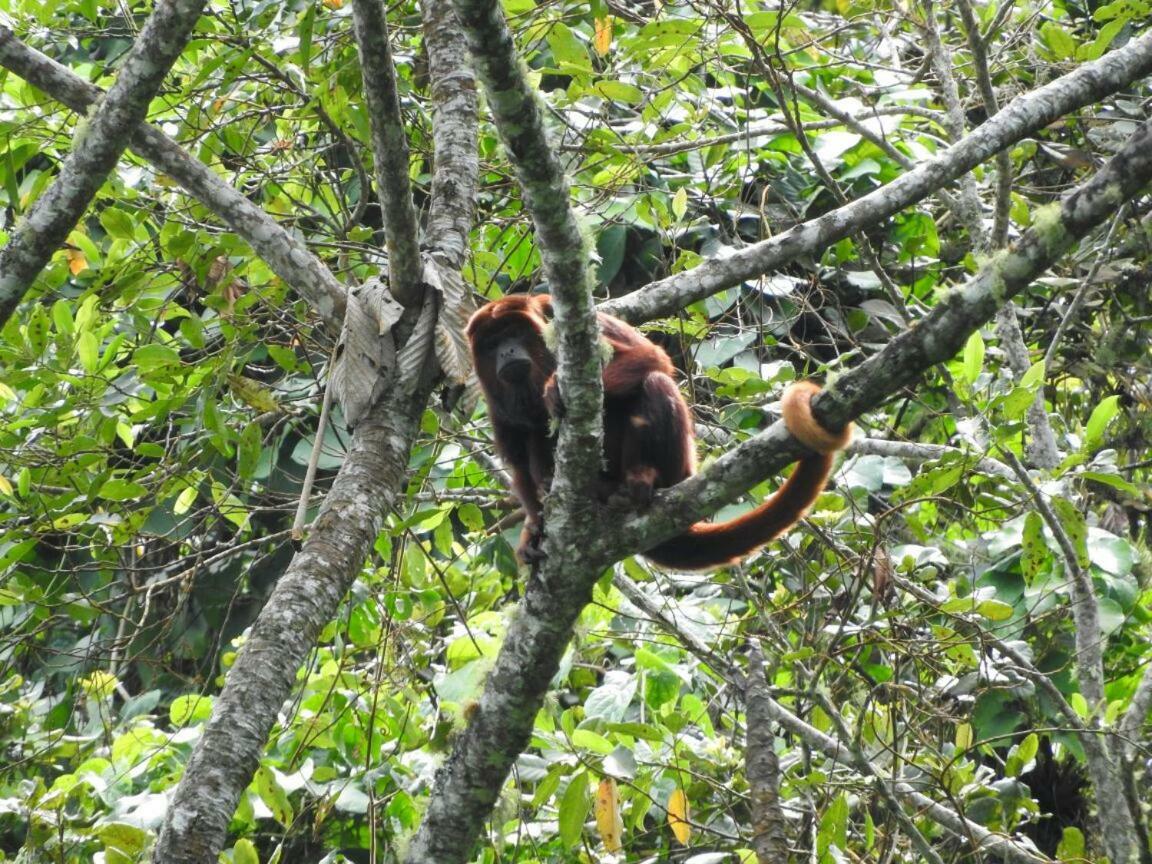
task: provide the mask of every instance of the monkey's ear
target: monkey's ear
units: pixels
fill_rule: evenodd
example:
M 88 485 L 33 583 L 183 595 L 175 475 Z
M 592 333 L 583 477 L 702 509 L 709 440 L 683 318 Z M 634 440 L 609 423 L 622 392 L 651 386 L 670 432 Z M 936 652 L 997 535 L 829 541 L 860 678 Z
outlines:
M 555 317 L 550 295 L 545 295 L 534 295 L 531 297 L 533 304 L 540 315 L 549 320 Z

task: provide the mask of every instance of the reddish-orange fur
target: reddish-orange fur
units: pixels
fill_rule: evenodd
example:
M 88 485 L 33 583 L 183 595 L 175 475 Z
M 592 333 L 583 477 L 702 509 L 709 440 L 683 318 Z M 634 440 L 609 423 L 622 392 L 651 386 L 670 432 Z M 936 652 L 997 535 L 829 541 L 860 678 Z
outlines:
M 544 339 L 552 312 L 550 298 L 544 295 L 509 295 L 480 309 L 466 326 L 477 373 L 489 406 L 497 446 L 512 475 L 513 488 L 527 515 L 517 554 L 526 562 L 539 560 L 543 526 L 541 497 L 548 492 L 552 479 L 555 421 L 562 409 L 555 381 L 555 360 Z M 604 369 L 604 465 L 601 478 L 604 497 L 622 492 L 640 507 L 649 503 L 655 490 L 675 485 L 695 472 L 694 432 L 691 411 L 675 383 L 673 365 L 665 352 L 624 321 L 600 313 L 601 334 L 613 352 Z M 833 432 L 819 425 L 810 412 L 810 399 L 821 389 L 809 381 L 790 386 L 781 401 L 785 422 L 791 433 L 816 453 L 803 458 L 783 486 L 755 510 L 725 523 L 695 523 L 683 533 L 648 550 L 643 555 L 660 565 L 683 569 L 704 569 L 731 563 L 773 539 L 804 516 L 824 486 L 833 463 L 833 454 L 847 444 L 852 430 Z

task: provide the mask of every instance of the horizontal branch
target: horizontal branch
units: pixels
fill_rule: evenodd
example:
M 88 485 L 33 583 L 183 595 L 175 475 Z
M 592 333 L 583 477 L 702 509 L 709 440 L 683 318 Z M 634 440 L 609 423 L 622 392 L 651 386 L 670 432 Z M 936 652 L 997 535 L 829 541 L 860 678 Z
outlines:
M 634 323 L 673 314 L 693 302 L 769 272 L 798 257 L 818 253 L 847 236 L 883 220 L 930 195 L 998 152 L 1075 110 L 1098 101 L 1152 72 L 1152 32 L 1147 34 L 1015 100 L 958 143 L 893 182 L 853 202 L 781 234 L 738 251 L 728 257 L 711 259 L 691 270 L 649 284 L 625 296 L 602 303 L 599 309 Z
M 1040 275 L 1092 228 L 1105 220 L 1125 201 L 1137 194 L 1152 177 L 1152 126 L 1145 124 L 1132 136 L 1122 150 L 1092 178 L 1064 199 L 1062 204 L 1037 213 L 1035 225 L 1011 248 L 992 257 L 969 282 L 946 295 L 916 326 L 900 333 L 880 352 L 834 381 L 813 403 L 813 411 L 824 427 L 838 430 L 867 411 L 877 408 L 901 389 L 911 385 L 930 367 L 957 354 L 973 331 L 991 319 L 999 307 Z M 710 468 L 661 493 L 651 509 L 620 524 L 619 518 L 601 520 L 601 539 L 596 558 L 607 563 L 636 550 L 651 547 L 715 511 L 759 481 L 798 459 L 805 452 L 779 422 L 720 457 Z

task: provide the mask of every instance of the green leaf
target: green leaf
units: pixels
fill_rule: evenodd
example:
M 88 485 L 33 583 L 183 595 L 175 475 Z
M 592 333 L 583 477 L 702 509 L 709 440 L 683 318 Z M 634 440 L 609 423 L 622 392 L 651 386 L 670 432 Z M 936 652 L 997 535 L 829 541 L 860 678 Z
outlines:
M 1085 427 L 1083 449 L 1087 451 L 1093 451 L 1097 449 L 1102 441 L 1104 432 L 1108 426 L 1117 415 L 1119 410 L 1119 396 L 1113 395 L 1105 398 L 1094 409 Z
M 265 766 L 261 766 L 257 771 L 254 781 L 258 796 L 268 806 L 277 822 L 286 827 L 291 824 L 293 817 L 293 809 L 286 792 L 280 785 L 272 771 Z
M 144 497 L 148 492 L 147 488 L 138 483 L 118 478 L 111 478 L 102 484 L 99 491 L 99 497 L 112 501 L 123 501 Z
M 182 695 L 173 700 L 169 709 L 169 717 L 172 724 L 177 727 L 184 727 L 194 725 L 206 721 L 210 716 L 213 702 L 211 698 L 197 694 Z
M 643 91 L 634 85 L 619 81 L 609 80 L 601 80 L 596 83 L 593 89 L 605 98 L 613 101 L 631 105 L 636 105 L 642 102 L 644 97 Z
M 1086 858 L 1086 847 L 1084 834 L 1079 828 L 1072 826 L 1064 826 L 1062 836 L 1056 851 L 1056 856 L 1060 861 L 1081 860 Z
M 985 343 L 978 329 L 971 334 L 964 347 L 962 358 L 962 373 L 969 385 L 974 385 L 982 370 L 985 354 Z
M 58 333 L 65 335 L 71 335 L 74 331 L 74 325 L 69 302 L 62 299 L 55 302 L 52 307 L 52 316 L 55 328 Z
M 115 208 L 107 208 L 100 214 L 100 222 L 110 236 L 116 239 L 127 240 L 133 240 L 135 236 L 135 228 L 132 218 L 122 210 Z
M 237 471 L 242 479 L 249 480 L 253 477 L 260 457 L 263 440 L 263 428 L 257 423 L 253 422 L 246 425 L 240 436 L 237 454 Z
M 137 349 L 133 354 L 133 362 L 141 372 L 145 372 L 170 366 L 179 365 L 181 361 L 178 352 L 168 346 L 159 344 L 148 344 Z
M 1088 567 L 1090 560 L 1087 549 L 1087 542 L 1088 532 L 1085 517 L 1071 502 L 1064 498 L 1058 497 L 1052 499 L 1051 505 L 1059 519 L 1061 525 L 1075 549 L 1079 566 Z
M 1039 29 L 1041 38 L 1056 60 L 1069 60 L 1075 56 L 1078 43 L 1074 36 L 1054 21 L 1047 21 Z
M 591 804 L 585 771 L 580 771 L 571 778 L 561 800 L 559 808 L 559 833 L 563 845 L 569 848 L 575 848 L 579 843 Z
M 240 838 L 235 844 L 232 851 L 232 860 L 233 864 L 260 864 L 258 851 L 252 841 L 246 838 Z
M 95 334 L 90 330 L 84 330 L 79 335 L 76 346 L 77 355 L 81 365 L 86 372 L 93 373 L 97 371 L 100 362 L 99 349 L 99 342 Z
M 991 621 L 1001 621 L 1010 619 L 1013 613 L 1013 609 L 1011 605 L 995 599 L 987 599 L 979 602 L 977 606 L 977 612 L 984 618 Z
M 573 33 L 569 27 L 562 23 L 554 24 L 548 33 L 547 40 L 557 66 L 573 66 L 580 70 L 591 71 L 591 64 L 587 48 Z
M 1022 561 L 1022 568 L 1027 579 L 1034 579 L 1050 556 L 1046 540 L 1043 531 L 1043 521 L 1039 513 L 1032 511 L 1026 516 L 1023 530 L 1022 541 L 1023 554 Z

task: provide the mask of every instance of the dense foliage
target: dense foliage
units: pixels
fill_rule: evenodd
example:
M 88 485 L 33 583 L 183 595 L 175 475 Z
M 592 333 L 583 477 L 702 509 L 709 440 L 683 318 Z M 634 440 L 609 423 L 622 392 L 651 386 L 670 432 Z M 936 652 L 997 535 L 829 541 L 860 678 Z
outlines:
M 712 655 L 741 662 L 751 640 L 763 645 L 775 694 L 813 725 L 850 743 L 883 775 L 895 775 L 993 831 L 1025 833 L 1044 853 L 1074 860 L 1099 855 L 1080 744 L 1055 705 L 1004 651 L 1027 657 L 1079 713 L 1091 714 L 1077 682 L 1063 531 L 1091 575 L 1105 632 L 1106 719 L 1122 717 L 1152 656 L 1152 560 L 1147 543 L 1152 240 L 1145 197 L 1017 300 L 1029 360 L 1014 369 L 999 330 L 989 326 L 954 360 L 861 424 L 860 436 L 947 448 L 852 451 L 807 524 L 739 567 L 708 575 L 654 572 L 636 558 L 604 577 L 475 860 L 750 860 L 743 699 Z M 128 154 L 0 339 L 0 858 L 32 862 L 145 860 L 167 798 L 249 625 L 294 551 L 288 533 L 314 436 L 322 434 L 321 487 L 340 464 L 347 437 L 340 418 L 317 434 L 322 377 L 332 348 L 309 309 L 203 207 L 146 163 Z M 596 247 L 600 296 L 617 296 L 828 211 L 895 178 L 986 117 L 965 25 L 956 9 L 882 2 L 581 4 L 508 0 L 504 5 L 549 112 L 585 231 Z M 405 497 L 299 679 L 233 824 L 228 862 L 391 860 L 417 825 L 431 775 L 480 691 L 518 590 L 513 503 L 498 478 L 482 403 L 428 409 Z M 369 129 L 345 3 L 214 3 L 150 112 L 152 121 L 302 238 L 348 283 L 374 276 L 382 264 L 381 214 L 371 187 Z M 644 329 L 672 353 L 702 425 L 702 458 L 768 425 L 782 384 L 867 357 L 981 265 L 1000 175 L 991 163 L 955 187 L 785 270 L 724 292 Z M 993 88 L 1002 103 L 1098 56 L 1148 26 L 1148 3 L 1022 2 L 977 7 Z M 781 790 L 792 845 L 805 860 L 922 860 L 871 781 L 780 735 Z M 1110 154 L 1147 114 L 1144 84 L 1013 146 L 1006 229 L 1009 240 Z M 0 72 L 0 230 L 10 230 L 50 181 L 85 121 L 11 74 Z M 482 296 L 540 286 L 539 255 L 505 156 L 486 125 L 481 136 L 482 188 L 466 280 Z M 8 23 L 30 43 L 105 88 L 148 10 L 144 4 L 15 3 Z M 430 176 L 431 104 L 417 8 L 389 10 L 419 206 Z M 1041 393 L 1060 459 L 1024 480 L 1010 469 L 1036 431 L 1026 411 Z M 944 861 L 968 860 L 964 847 L 926 816 L 913 819 Z M 624 598 L 627 581 L 643 583 L 645 607 Z M 962 116 L 947 115 L 948 88 L 958 84 Z M 1147 802 L 1152 786 L 1133 774 L 1132 795 Z M 932 59 L 947 50 L 951 82 Z

